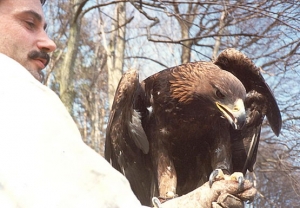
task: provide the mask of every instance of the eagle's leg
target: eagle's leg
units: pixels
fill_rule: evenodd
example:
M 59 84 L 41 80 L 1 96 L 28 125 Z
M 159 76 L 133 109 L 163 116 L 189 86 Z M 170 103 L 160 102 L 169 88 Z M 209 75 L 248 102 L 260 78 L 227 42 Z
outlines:
M 232 159 L 231 146 L 231 142 L 229 132 L 225 131 L 218 131 L 223 133 L 217 134 L 214 143 L 211 147 L 211 163 L 213 170 L 209 177 L 209 185 L 211 186 L 213 182 L 213 181 L 222 179 L 231 180 L 235 180 L 239 182 L 239 188 L 240 190 L 242 186 L 244 181 L 243 173 L 238 173 L 240 174 L 234 173 L 233 175 L 229 175 L 232 173 Z
M 222 169 L 225 174 L 230 174 L 232 171 L 232 162 L 231 143 L 230 136 L 228 131 L 223 131 L 221 130 L 225 128 L 220 128 L 220 131 L 217 131 L 215 137 L 214 141 L 211 143 L 210 150 L 211 166 L 213 169 Z M 221 126 L 222 125 L 218 126 L 221 127 Z
M 176 197 L 177 176 L 173 162 L 166 147 L 163 145 L 161 141 L 159 141 L 159 143 L 155 149 L 157 151 L 153 152 L 154 164 L 157 170 L 158 188 L 159 194 L 159 198 L 163 201 Z

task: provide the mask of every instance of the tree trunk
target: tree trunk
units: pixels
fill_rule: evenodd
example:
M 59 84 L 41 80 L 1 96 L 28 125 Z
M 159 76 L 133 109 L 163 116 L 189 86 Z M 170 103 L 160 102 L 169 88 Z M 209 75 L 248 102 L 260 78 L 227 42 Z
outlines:
M 116 21 L 112 29 L 114 30 L 114 31 L 111 36 L 110 43 L 110 54 L 108 54 L 108 84 L 109 104 L 111 108 L 113 102 L 115 91 L 120 80 L 122 75 L 122 71 L 124 62 L 125 38 L 125 29 L 126 27 L 124 25 L 126 21 L 126 11 L 125 2 L 121 2 L 117 4 L 116 3 L 115 15 L 115 19 Z
M 212 58 L 214 61 L 217 57 L 221 43 L 221 36 L 223 33 L 225 26 L 225 20 L 227 15 L 226 12 L 226 8 L 224 8 L 224 10 L 221 15 L 220 19 L 219 26 L 218 36 L 216 38 L 215 45 L 214 45 Z
M 74 95 L 73 76 L 73 70 L 75 65 L 75 61 L 77 53 L 77 48 L 78 37 L 79 27 L 76 22 L 71 25 L 70 30 L 70 34 L 67 46 L 67 50 L 61 71 L 60 90 L 60 97 L 70 114 L 72 114 L 73 108 Z
M 72 0 L 73 9 L 72 14 L 74 14 L 74 16 L 71 21 L 68 40 L 67 45 L 67 51 L 62 65 L 60 79 L 60 98 L 61 100 L 64 104 L 71 115 L 73 115 L 73 104 L 75 96 L 73 79 L 76 60 L 78 49 L 78 45 L 80 37 L 80 17 L 79 15 L 82 10 L 82 8 L 87 1 L 77 0 Z
M 194 43 L 194 41 L 192 40 L 190 40 L 190 30 L 193 25 L 194 24 L 191 24 L 194 20 L 196 16 L 194 15 L 187 15 L 186 17 L 182 17 L 176 16 L 176 18 L 180 26 L 181 36 L 182 42 L 181 61 L 182 64 L 187 63 L 191 61 L 191 49 Z M 194 5 L 190 4 L 187 9 L 187 14 L 194 13 L 194 12 L 198 7 L 198 5 L 197 4 L 193 6 Z M 174 6 L 174 10 L 176 14 L 180 14 L 179 4 L 175 3 L 172 5 Z
M 193 44 L 193 41 L 183 41 L 182 48 L 181 58 L 181 62 L 182 64 L 190 62 L 191 56 L 191 48 Z M 182 37 L 180 38 L 184 39 L 188 39 L 189 37 L 189 29 L 191 29 L 186 26 L 182 26 L 181 29 L 181 33 Z

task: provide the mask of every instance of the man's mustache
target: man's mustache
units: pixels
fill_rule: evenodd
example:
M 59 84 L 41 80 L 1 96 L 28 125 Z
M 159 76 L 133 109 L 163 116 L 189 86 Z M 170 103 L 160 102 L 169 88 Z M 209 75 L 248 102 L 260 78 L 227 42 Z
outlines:
M 34 50 L 34 51 L 29 52 L 28 57 L 30 59 L 38 59 L 38 58 L 46 60 L 46 62 L 45 66 L 47 66 L 50 60 L 50 55 L 49 57 L 48 53 L 42 51 L 38 51 Z

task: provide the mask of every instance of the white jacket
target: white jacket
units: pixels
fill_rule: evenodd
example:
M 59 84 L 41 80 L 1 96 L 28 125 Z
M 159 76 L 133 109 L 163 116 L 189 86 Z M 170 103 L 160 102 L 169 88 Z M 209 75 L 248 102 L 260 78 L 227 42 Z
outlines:
M 0 53 L 0 207 L 41 208 L 85 208 L 124 207 L 128 208 L 141 207 L 140 203 L 134 195 L 126 178 L 113 168 L 99 155 L 83 143 L 76 125 L 56 94 L 33 78 L 31 74 L 17 62 Z

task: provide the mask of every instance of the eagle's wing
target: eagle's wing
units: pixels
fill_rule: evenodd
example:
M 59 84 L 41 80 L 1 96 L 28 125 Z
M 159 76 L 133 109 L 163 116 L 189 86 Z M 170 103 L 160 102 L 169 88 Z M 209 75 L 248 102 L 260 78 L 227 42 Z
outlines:
M 220 54 L 215 62 L 219 67 L 232 73 L 244 84 L 247 92 L 247 96 L 245 100 L 245 106 L 247 113 L 247 121 L 245 127 L 240 131 L 231 131 L 233 142 L 232 150 L 233 158 L 233 165 L 234 171 L 241 171 L 245 173 L 247 170 L 252 171 L 256 158 L 262 122 L 265 116 L 266 116 L 274 133 L 278 136 L 281 129 L 282 120 L 279 108 L 273 94 L 260 72 L 260 69 L 253 64 L 253 62 L 242 53 L 234 49 L 230 48 L 225 50 Z
M 139 90 L 141 86 L 140 85 L 137 72 L 133 70 L 130 70 L 123 75 L 120 81 L 116 91 L 107 129 L 106 133 L 105 152 L 105 157 L 112 165 L 116 169 L 126 176 L 130 183 L 132 189 L 136 195 L 143 204 L 150 204 L 151 189 L 153 182 L 153 176 L 150 168 L 151 162 L 148 154 L 149 150 L 149 142 L 142 126 L 140 115 L 132 106 L 136 96 L 138 97 Z

